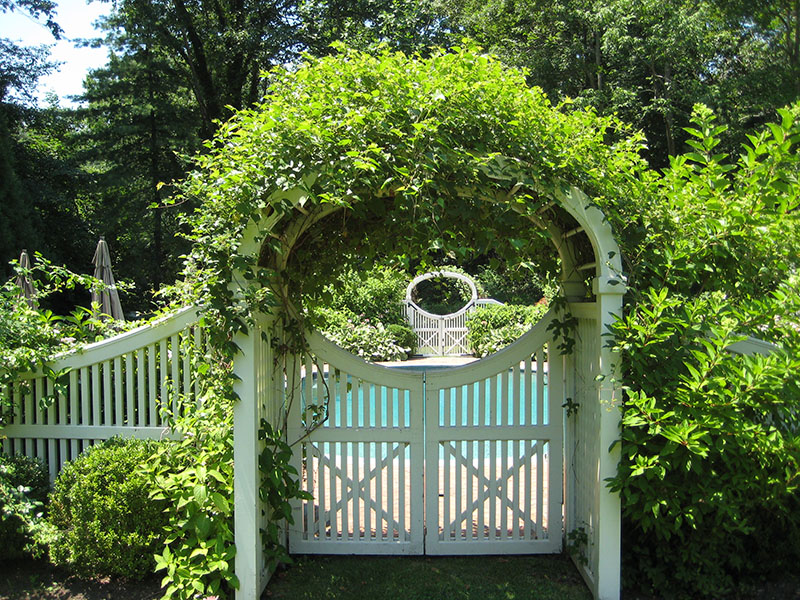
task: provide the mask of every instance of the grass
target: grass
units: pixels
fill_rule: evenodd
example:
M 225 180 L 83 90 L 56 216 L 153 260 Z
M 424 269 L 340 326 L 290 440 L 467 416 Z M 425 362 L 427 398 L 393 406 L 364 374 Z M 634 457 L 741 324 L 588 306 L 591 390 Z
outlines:
M 591 595 L 571 562 L 565 556 L 464 557 L 321 557 L 299 557 L 293 564 L 275 574 L 262 597 L 265 600 L 343 600 L 347 599 L 396 600 L 589 600 Z

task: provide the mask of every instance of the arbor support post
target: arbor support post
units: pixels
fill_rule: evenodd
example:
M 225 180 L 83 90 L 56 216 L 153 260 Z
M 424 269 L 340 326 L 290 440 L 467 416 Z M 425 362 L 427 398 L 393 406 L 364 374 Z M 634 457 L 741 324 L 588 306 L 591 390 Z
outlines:
M 611 491 L 606 484 L 607 479 L 616 476 L 621 454 L 620 445 L 614 443 L 619 440 L 621 420 L 621 380 L 619 356 L 602 340 L 610 335 L 612 323 L 622 315 L 623 301 L 626 286 L 618 281 L 612 285 L 606 280 L 598 278 L 592 283 L 597 300 L 599 315 L 599 333 L 601 340 L 599 351 L 599 369 L 602 376 L 597 389 L 600 406 L 599 441 L 599 471 L 596 500 L 598 508 L 597 540 L 600 551 L 598 557 L 595 597 L 599 600 L 619 600 L 621 585 L 621 506 L 619 494 Z
M 258 464 L 259 446 L 258 433 L 260 418 L 258 390 L 258 366 L 256 362 L 260 354 L 257 347 L 259 343 L 259 333 L 256 328 L 248 333 L 236 334 L 235 341 L 241 351 L 235 358 L 234 372 L 238 379 L 234 387 L 239 399 L 234 406 L 234 530 L 236 548 L 235 571 L 240 586 L 236 593 L 236 600 L 258 600 L 263 588 L 262 575 L 263 553 L 260 532 L 260 516 L 261 504 L 258 493 L 260 477 Z

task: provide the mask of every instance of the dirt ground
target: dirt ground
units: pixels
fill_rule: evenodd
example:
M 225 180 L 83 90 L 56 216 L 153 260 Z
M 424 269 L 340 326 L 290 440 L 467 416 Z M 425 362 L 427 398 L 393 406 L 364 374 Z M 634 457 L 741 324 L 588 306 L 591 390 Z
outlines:
M 142 581 L 135 581 L 114 580 L 106 578 L 93 580 L 83 580 L 71 575 L 43 561 L 20 560 L 0 562 L 0 600 L 153 600 L 161 598 L 160 577 L 153 576 Z

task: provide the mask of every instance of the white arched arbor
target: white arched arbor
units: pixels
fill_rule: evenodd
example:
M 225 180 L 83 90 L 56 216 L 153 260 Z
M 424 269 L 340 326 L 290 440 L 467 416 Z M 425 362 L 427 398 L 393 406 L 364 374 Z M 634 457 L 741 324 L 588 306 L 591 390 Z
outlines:
M 564 185 L 550 195 L 550 201 L 534 215 L 521 216 L 547 232 L 558 253 L 562 265 L 561 284 L 572 321 L 573 350 L 564 357 L 565 389 L 563 399 L 578 409 L 566 411 L 564 431 L 564 532 L 580 531 L 587 543 L 578 545 L 576 563 L 596 598 L 617 599 L 620 592 L 620 499 L 606 487 L 605 480 L 615 475 L 619 457 L 619 447 L 609 450 L 619 434 L 620 414 L 618 362 L 602 337 L 621 310 L 625 289 L 619 249 L 611 230 L 601 211 L 577 188 Z M 235 359 L 236 391 L 239 397 L 234 416 L 236 573 L 241 585 L 236 598 L 251 600 L 258 598 L 269 576 L 264 567 L 260 530 L 263 525 L 265 508 L 259 500 L 258 433 L 260 418 L 275 422 L 283 419 L 286 397 L 286 383 L 283 366 L 276 362 L 271 336 L 278 335 L 273 325 L 280 315 L 275 313 L 255 315 L 255 326 L 235 339 L 242 352 Z M 252 264 L 273 260 L 269 266 L 279 271 L 286 266 L 286 257 L 297 240 L 313 224 L 342 208 L 319 204 L 308 210 L 307 191 L 313 183 L 313 177 L 304 187 L 276 193 L 274 199 L 293 204 L 302 218 L 281 226 L 280 241 L 286 251 L 276 259 L 270 257 L 265 242 L 277 226 L 278 218 L 268 214 L 258 221 L 252 220 L 246 230 L 238 254 L 255 258 Z M 499 203 L 513 195 L 513 191 L 488 200 Z M 253 279 L 240 274 L 242 281 Z

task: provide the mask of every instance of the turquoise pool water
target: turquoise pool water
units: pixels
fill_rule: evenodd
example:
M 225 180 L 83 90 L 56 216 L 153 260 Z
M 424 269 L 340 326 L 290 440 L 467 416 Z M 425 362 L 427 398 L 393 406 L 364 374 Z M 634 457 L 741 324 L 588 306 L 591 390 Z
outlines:
M 520 372 L 518 382 L 513 381 L 513 371 L 509 370 L 509 376 L 505 379 L 499 376 L 458 387 L 439 391 L 437 399 L 425 394 L 424 402 L 439 402 L 439 426 L 444 427 L 446 418 L 449 426 L 487 426 L 538 425 L 539 413 L 544 424 L 549 422 L 546 374 L 543 389 L 542 405 L 540 411 L 535 377 L 529 379 L 525 372 Z M 362 382 L 348 374 L 345 382 L 339 381 L 338 386 L 329 381 L 329 420 L 326 426 L 337 427 L 410 427 L 410 395 L 407 391 Z M 410 371 L 425 372 L 451 368 L 447 366 L 414 366 L 391 367 Z M 312 397 L 316 398 L 325 394 L 324 390 L 318 390 L 316 372 L 312 384 Z M 515 401 L 515 383 L 518 387 L 521 404 L 517 407 Z M 469 391 L 472 387 L 472 408 L 469 407 Z M 526 394 L 526 386 L 530 386 L 530 394 Z M 481 386 L 484 392 L 481 398 Z

